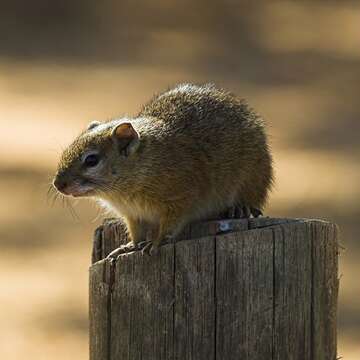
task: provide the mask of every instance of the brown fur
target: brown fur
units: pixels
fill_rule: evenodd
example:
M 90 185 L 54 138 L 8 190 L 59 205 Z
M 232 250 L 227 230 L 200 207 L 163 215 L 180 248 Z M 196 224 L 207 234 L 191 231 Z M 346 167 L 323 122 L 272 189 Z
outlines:
M 246 103 L 227 92 L 210 86 L 181 85 L 156 97 L 143 107 L 140 113 L 134 118 L 115 120 L 99 125 L 93 125 L 75 140 L 64 153 L 60 162 L 58 176 L 79 187 L 87 186 L 91 189 L 90 196 L 101 200 L 126 221 L 131 238 L 134 243 L 143 240 L 148 229 L 152 229 L 154 247 L 158 246 L 163 238 L 169 235 L 175 235 L 188 222 L 216 214 L 231 206 L 239 204 L 260 209 L 264 206 L 273 179 L 272 162 L 263 122 Z M 85 169 L 81 159 L 86 152 L 95 150 L 101 158 L 100 165 L 93 169 Z M 128 131 L 113 131 L 121 123 L 130 124 L 138 138 L 116 139 L 116 133 L 128 133 Z

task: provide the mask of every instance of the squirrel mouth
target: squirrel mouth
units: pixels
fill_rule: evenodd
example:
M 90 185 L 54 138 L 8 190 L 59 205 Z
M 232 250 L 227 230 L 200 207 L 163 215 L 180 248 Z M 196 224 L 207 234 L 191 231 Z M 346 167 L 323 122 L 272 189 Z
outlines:
M 82 197 L 89 196 L 95 191 L 91 188 L 87 187 L 76 187 L 69 189 L 68 190 L 66 195 L 69 195 L 75 197 Z
M 73 185 L 69 185 L 60 189 L 58 187 L 57 190 L 64 195 L 68 196 L 77 197 L 83 197 L 90 196 L 94 193 L 94 189 L 88 185 L 84 186 L 78 185 L 79 184 L 75 184 Z
M 77 197 L 84 197 L 92 195 L 94 191 L 92 190 L 86 190 L 88 191 L 73 192 L 69 194 L 70 196 Z

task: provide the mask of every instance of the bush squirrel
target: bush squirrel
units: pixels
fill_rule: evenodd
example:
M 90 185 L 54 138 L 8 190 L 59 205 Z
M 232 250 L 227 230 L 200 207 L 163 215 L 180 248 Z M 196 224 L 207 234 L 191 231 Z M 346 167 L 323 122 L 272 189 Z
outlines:
M 263 208 L 273 181 L 272 161 L 263 121 L 245 102 L 228 92 L 211 85 L 182 84 L 155 97 L 143 107 L 137 116 L 130 118 L 122 118 L 105 122 L 92 122 L 62 154 L 53 184 L 60 193 L 77 197 L 91 197 L 125 220 L 131 242 L 135 245 L 145 240 L 147 232 L 151 233 L 150 251 L 154 253 L 164 238 L 176 236 L 187 223 L 205 218 L 236 205 L 246 206 L 255 215 Z

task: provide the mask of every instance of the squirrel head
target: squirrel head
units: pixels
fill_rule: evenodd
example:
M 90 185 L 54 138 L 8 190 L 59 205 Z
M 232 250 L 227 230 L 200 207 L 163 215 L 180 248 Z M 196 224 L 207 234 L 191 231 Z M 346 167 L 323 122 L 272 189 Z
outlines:
M 58 191 L 65 195 L 71 195 L 75 197 L 93 196 L 101 198 L 101 195 L 116 190 L 119 185 L 118 181 L 122 174 L 122 169 L 126 170 L 136 153 L 140 143 L 140 138 L 138 133 L 128 119 L 122 119 L 104 123 L 94 122 L 90 123 L 87 129 L 75 139 L 73 143 L 64 151 L 59 162 L 58 169 L 54 179 L 53 184 Z

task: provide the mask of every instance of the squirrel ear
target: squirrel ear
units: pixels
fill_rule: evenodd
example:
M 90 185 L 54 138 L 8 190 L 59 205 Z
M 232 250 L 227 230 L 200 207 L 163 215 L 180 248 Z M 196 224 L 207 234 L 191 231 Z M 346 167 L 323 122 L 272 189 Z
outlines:
M 90 130 L 96 127 L 101 124 L 99 121 L 94 121 L 90 122 L 87 128 L 87 130 Z
M 113 140 L 120 151 L 122 153 L 127 156 L 133 153 L 137 148 L 139 144 L 139 135 L 133 127 L 131 123 L 122 123 L 115 126 L 112 131 L 111 135 Z

